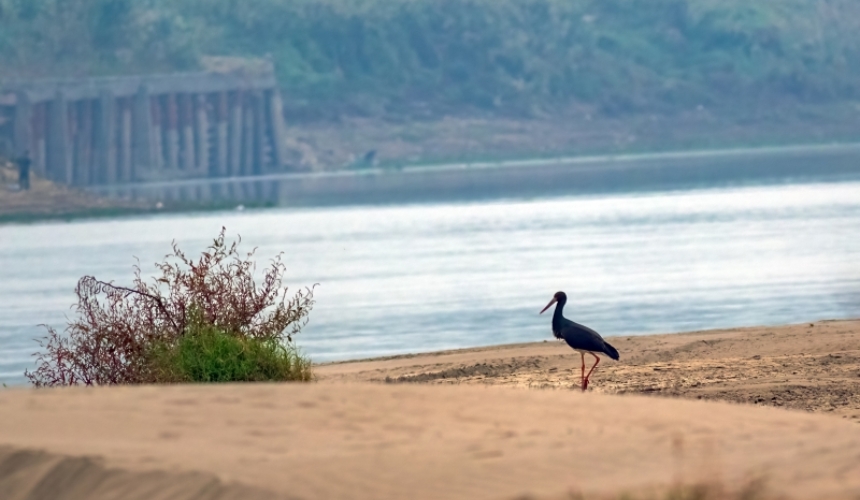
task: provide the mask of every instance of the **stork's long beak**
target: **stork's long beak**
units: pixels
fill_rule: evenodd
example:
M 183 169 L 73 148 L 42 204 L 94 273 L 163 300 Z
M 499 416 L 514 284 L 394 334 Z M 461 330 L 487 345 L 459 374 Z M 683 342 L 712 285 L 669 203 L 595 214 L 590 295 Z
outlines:
M 541 310 L 540 314 L 542 314 L 554 304 L 558 301 L 557 300 L 554 296 L 553 299 Z

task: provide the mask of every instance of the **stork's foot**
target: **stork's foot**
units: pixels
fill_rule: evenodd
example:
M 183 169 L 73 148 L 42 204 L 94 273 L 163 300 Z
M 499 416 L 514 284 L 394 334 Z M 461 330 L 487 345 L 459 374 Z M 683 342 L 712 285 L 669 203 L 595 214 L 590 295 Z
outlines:
M 584 392 L 587 390 L 589 381 L 588 379 L 583 379 L 582 384 L 582 391 Z

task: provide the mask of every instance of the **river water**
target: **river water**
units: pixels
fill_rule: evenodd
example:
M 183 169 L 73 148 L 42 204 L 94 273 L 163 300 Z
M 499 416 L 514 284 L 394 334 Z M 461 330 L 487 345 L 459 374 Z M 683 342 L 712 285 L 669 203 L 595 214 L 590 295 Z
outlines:
M 607 335 L 632 335 L 751 325 L 766 325 L 860 316 L 860 182 L 844 181 L 487 202 L 239 211 L 0 226 L 0 382 L 24 384 L 23 371 L 33 366 L 34 338 L 44 335 L 40 322 L 62 328 L 73 304 L 75 283 L 83 274 L 129 284 L 136 256 L 146 274 L 154 269 L 153 263 L 169 252 L 172 238 L 190 253 L 204 248 L 224 225 L 232 237 L 240 233 L 248 249 L 256 245 L 261 261 L 283 251 L 291 287 L 320 283 L 310 324 L 296 339 L 315 362 L 463 347 L 550 339 L 549 315 L 537 315 L 555 291 L 564 290 L 570 296 L 566 315 Z

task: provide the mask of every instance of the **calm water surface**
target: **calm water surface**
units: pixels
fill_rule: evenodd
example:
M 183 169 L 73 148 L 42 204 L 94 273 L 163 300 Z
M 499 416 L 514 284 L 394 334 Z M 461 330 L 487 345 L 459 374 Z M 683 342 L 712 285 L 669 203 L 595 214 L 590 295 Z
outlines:
M 168 251 L 171 238 L 190 251 L 202 249 L 223 225 L 255 247 L 263 260 L 284 251 L 291 287 L 320 283 L 310 325 L 296 340 L 316 362 L 450 348 L 548 339 L 550 317 L 536 314 L 558 289 L 570 295 L 567 315 L 607 335 L 630 335 L 749 325 L 774 324 L 860 316 L 860 182 L 747 187 L 658 193 L 455 204 L 270 210 L 0 226 L 0 381 L 11 384 L 23 383 L 22 371 L 31 366 L 41 323 L 63 327 L 77 279 L 84 274 L 129 283 L 135 255 L 146 273 Z

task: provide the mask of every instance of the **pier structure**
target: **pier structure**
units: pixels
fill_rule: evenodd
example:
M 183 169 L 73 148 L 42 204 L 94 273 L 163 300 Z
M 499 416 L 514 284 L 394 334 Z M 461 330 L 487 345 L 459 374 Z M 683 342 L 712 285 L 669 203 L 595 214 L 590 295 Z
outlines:
M 74 79 L 0 80 L 0 137 L 8 155 L 30 155 L 34 173 L 57 182 L 86 189 L 154 182 L 183 185 L 181 181 L 240 177 L 246 179 L 282 171 L 285 164 L 282 102 L 271 65 L 262 70 L 250 71 L 208 72 Z M 265 182 L 222 183 L 199 183 L 200 192 L 186 193 L 178 199 L 189 200 L 267 198 Z M 223 192 L 210 192 L 223 187 Z

